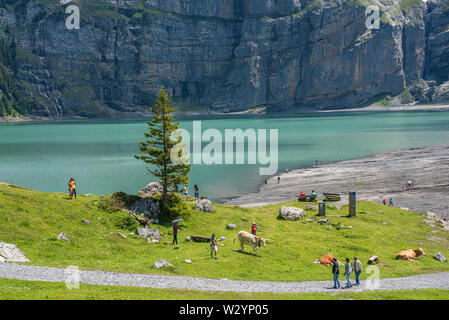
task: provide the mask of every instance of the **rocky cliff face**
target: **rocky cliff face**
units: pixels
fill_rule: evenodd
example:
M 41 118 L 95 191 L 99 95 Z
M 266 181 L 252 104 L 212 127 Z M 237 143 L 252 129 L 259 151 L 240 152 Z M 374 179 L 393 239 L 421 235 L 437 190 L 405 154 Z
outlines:
M 425 3 L 420 0 L 356 0 L 145 0 L 74 0 L 64 6 L 53 0 L 0 0 L 0 36 L 16 46 L 17 78 L 34 97 L 39 97 L 44 107 L 33 110 L 33 114 L 59 116 L 110 116 L 145 110 L 152 102 L 161 85 L 166 87 L 180 110 L 236 111 L 265 106 L 270 111 L 307 108 L 347 108 L 371 103 L 388 96 L 398 96 L 409 88 L 413 100 L 441 101 L 447 98 L 449 67 L 449 0 L 431 0 Z M 373 4 L 380 7 L 381 18 L 380 29 L 366 29 L 366 6 Z M 80 9 L 80 29 L 67 30 L 65 7 L 75 3 Z

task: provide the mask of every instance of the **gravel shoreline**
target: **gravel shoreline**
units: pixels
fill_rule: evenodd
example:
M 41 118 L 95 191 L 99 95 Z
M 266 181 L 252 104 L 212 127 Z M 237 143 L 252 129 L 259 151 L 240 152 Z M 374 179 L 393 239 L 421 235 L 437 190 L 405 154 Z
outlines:
M 391 278 L 379 279 L 378 286 L 367 280 L 362 280 L 360 285 L 352 288 L 338 290 L 332 289 L 333 281 L 281 282 L 259 281 L 250 281 L 219 279 L 210 279 L 195 277 L 141 274 L 134 274 L 89 270 L 79 270 L 80 283 L 91 284 L 124 286 L 147 287 L 161 289 L 168 289 L 172 288 L 211 291 L 256 292 L 288 293 L 297 292 L 354 292 L 376 290 L 401 290 L 424 289 L 432 288 L 449 290 L 449 272 L 432 274 L 417 275 L 400 278 Z M 0 278 L 15 279 L 32 281 L 65 282 L 70 274 L 66 269 L 61 268 L 32 266 L 5 262 L 0 264 Z M 342 275 L 340 279 L 343 289 L 346 283 Z
M 322 192 L 346 193 L 350 191 L 357 191 L 357 199 L 380 202 L 384 199 L 392 198 L 396 207 L 404 207 L 416 212 L 435 212 L 446 218 L 449 218 L 449 145 L 419 148 L 383 153 L 370 157 L 362 159 L 343 161 L 315 168 L 299 169 L 280 174 L 281 182 L 277 184 L 277 175 L 269 179 L 267 184 L 261 185 L 258 192 L 225 201 L 226 204 L 248 207 L 262 206 L 267 204 L 294 200 L 301 191 L 308 193 L 315 189 L 321 197 Z M 401 187 L 408 179 L 416 181 L 414 190 L 405 190 Z

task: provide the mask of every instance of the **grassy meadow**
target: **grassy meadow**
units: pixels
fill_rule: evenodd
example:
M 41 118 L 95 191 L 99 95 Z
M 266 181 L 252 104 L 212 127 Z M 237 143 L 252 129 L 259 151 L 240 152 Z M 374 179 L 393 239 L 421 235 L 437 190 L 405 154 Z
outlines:
M 432 257 L 437 251 L 449 258 L 449 233 L 438 226 L 432 227 L 425 223 L 421 214 L 359 200 L 357 217 L 346 217 L 348 209 L 345 205 L 339 210 L 328 206 L 327 214 L 331 224 L 321 225 L 316 222 L 306 222 L 306 218 L 314 218 L 317 210 L 305 210 L 307 217 L 299 221 L 278 220 L 279 204 L 249 209 L 214 203 L 215 213 L 203 213 L 195 209 L 193 214 L 182 223 L 178 236 L 179 250 L 172 245 L 171 225 L 168 220 L 152 227 L 159 229 L 163 236 L 159 244 L 149 243 L 133 234 L 137 225 L 124 212 L 110 212 L 101 204 L 111 196 L 79 195 L 77 200 L 68 200 L 67 194 L 39 192 L 0 184 L 0 241 L 16 244 L 31 261 L 31 265 L 62 267 L 75 265 L 82 269 L 94 269 L 120 272 L 166 274 L 247 280 L 293 281 L 331 280 L 330 268 L 312 263 L 319 257 L 328 253 L 337 256 L 341 262 L 346 257 L 358 256 L 365 267 L 369 256 L 379 255 L 380 277 L 401 277 L 416 274 L 449 271 L 449 263 L 441 263 Z M 242 254 L 237 238 L 237 231 L 249 229 L 253 220 L 261 227 L 260 236 L 273 240 L 259 250 L 259 256 L 254 256 L 250 246 Z M 185 242 L 185 236 L 196 235 L 209 236 L 212 232 L 227 239 L 218 248 L 218 260 L 210 260 L 209 243 Z M 399 250 L 423 247 L 427 255 L 413 262 L 399 261 L 394 258 Z M 152 265 L 160 258 L 173 264 L 175 268 L 168 270 L 157 270 Z M 72 242 L 56 241 L 56 236 L 63 231 Z M 282 204 L 305 208 L 307 204 L 292 201 Z M 227 223 L 237 224 L 236 230 L 226 230 Z M 128 238 L 121 237 L 118 232 L 125 234 Z M 352 229 L 339 227 L 352 225 Z M 190 259 L 192 263 L 185 263 L 184 259 Z M 369 275 L 363 273 L 362 280 Z

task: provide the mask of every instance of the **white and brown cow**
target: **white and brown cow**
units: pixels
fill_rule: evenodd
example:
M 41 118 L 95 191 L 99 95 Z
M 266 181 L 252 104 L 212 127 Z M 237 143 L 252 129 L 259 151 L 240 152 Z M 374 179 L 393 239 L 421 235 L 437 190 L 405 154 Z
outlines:
M 250 245 L 253 249 L 256 256 L 257 256 L 257 248 L 262 246 L 266 248 L 265 240 L 262 238 L 251 234 L 245 231 L 241 231 L 237 234 L 239 239 L 242 252 L 244 251 L 244 245 L 246 244 Z
M 335 257 L 329 254 L 327 254 L 323 256 L 322 257 L 317 259 L 314 263 L 317 264 L 322 264 L 329 267 L 333 264 Z M 339 265 L 341 265 L 343 264 L 338 260 L 337 261 Z
M 418 248 L 420 249 L 410 249 L 404 250 L 398 253 L 397 252 L 396 259 L 397 259 L 409 261 L 413 261 L 418 257 L 422 255 L 425 255 L 425 253 L 422 248 Z

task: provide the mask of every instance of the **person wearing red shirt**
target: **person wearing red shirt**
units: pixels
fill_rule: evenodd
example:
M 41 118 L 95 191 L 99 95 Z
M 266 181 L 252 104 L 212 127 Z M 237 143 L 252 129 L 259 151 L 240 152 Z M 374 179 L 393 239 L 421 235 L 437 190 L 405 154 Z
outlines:
M 257 231 L 257 226 L 255 222 L 253 222 L 251 228 L 251 233 L 252 235 L 256 235 Z

